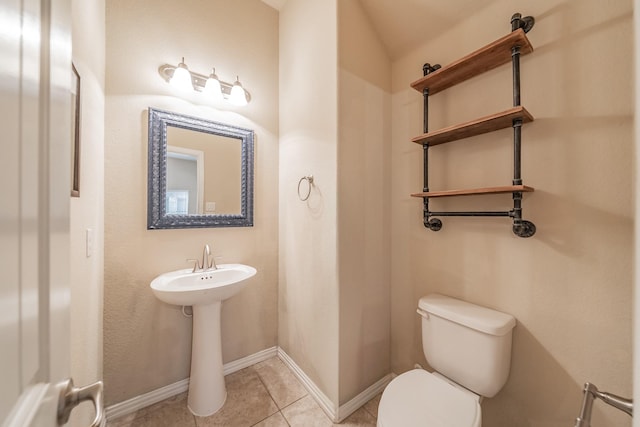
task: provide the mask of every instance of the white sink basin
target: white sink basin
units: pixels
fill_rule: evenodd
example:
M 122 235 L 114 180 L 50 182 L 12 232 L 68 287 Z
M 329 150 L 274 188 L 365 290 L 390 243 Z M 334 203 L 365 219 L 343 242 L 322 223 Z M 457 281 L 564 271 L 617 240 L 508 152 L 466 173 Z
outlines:
M 241 264 L 224 264 L 218 266 L 218 269 L 204 272 L 194 272 L 190 269 L 179 270 L 163 274 L 155 278 L 150 285 L 156 297 L 162 301 L 171 304 L 184 306 L 203 305 L 210 304 L 216 301 L 222 301 L 229 298 L 237 293 L 246 286 L 246 280 L 256 274 L 256 268 Z
M 174 271 L 160 275 L 151 282 L 150 286 L 158 299 L 169 304 L 193 306 L 193 323 L 191 372 L 189 386 L 188 406 L 192 413 L 198 416 L 208 416 L 218 411 L 224 404 L 226 396 L 221 345 L 221 335 L 220 320 L 222 301 L 233 296 L 246 286 L 247 280 L 256 274 L 256 268 L 240 264 L 224 264 L 218 266 L 217 270 L 194 272 L 190 269 Z

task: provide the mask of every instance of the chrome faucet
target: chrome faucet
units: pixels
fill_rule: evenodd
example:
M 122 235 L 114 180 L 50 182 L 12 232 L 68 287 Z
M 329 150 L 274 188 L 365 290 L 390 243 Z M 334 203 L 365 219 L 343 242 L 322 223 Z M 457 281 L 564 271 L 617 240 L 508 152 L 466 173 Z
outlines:
M 201 267 L 203 271 L 212 270 L 216 270 L 217 268 L 214 257 L 212 256 L 211 255 L 210 248 L 208 244 L 205 244 L 203 251 L 203 256 L 202 260 Z
M 575 427 L 590 427 L 591 417 L 593 402 L 597 397 L 606 403 L 626 413 L 631 416 L 633 416 L 633 401 L 610 393 L 599 391 L 595 385 L 586 382 L 583 389 L 584 394 L 581 411 L 579 416 L 576 420 Z
M 192 273 L 195 273 L 201 270 L 201 267 L 198 260 L 196 259 L 188 259 L 185 261 L 189 262 L 193 262 L 194 264 L 192 271 Z
M 200 271 L 217 270 L 218 268 L 216 264 L 215 259 L 211 254 L 210 246 L 206 243 L 203 249 L 202 261 L 195 259 L 187 259 L 187 262 L 194 262 L 194 266 L 192 272 L 194 273 Z

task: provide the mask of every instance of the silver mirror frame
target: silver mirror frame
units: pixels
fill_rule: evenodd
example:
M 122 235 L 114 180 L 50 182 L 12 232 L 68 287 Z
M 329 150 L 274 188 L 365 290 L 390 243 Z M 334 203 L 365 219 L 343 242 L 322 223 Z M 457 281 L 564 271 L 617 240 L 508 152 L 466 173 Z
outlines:
M 254 134 L 253 130 L 152 108 L 148 109 L 148 188 L 147 229 L 171 229 L 194 228 L 227 227 L 253 227 L 253 188 L 254 166 Z M 175 215 L 166 213 L 167 157 L 167 126 L 172 126 L 184 129 L 238 139 L 241 144 L 241 210 L 240 215 Z

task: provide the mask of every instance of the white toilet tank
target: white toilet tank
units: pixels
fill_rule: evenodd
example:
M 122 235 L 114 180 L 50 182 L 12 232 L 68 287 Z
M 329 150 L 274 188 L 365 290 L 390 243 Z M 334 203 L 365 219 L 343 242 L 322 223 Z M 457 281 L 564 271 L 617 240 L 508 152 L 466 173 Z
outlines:
M 493 397 L 505 384 L 509 375 L 511 358 L 512 331 L 517 321 L 511 315 L 439 294 L 432 294 L 421 298 L 419 302 L 419 311 L 422 316 L 422 343 L 425 356 L 431 367 L 441 374 L 470 390 L 482 396 Z

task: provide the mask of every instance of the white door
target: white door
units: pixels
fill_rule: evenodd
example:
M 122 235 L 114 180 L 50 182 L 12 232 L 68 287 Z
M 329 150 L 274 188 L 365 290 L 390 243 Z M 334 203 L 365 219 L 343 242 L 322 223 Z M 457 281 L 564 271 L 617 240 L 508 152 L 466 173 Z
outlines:
M 89 397 L 90 392 L 101 392 L 101 383 L 87 390 L 67 389 L 63 380 L 69 376 L 69 222 L 71 113 L 70 102 L 71 62 L 70 13 L 70 0 L 0 0 L 0 421 L 3 427 L 59 426 L 58 403 L 61 394 L 71 401 Z

